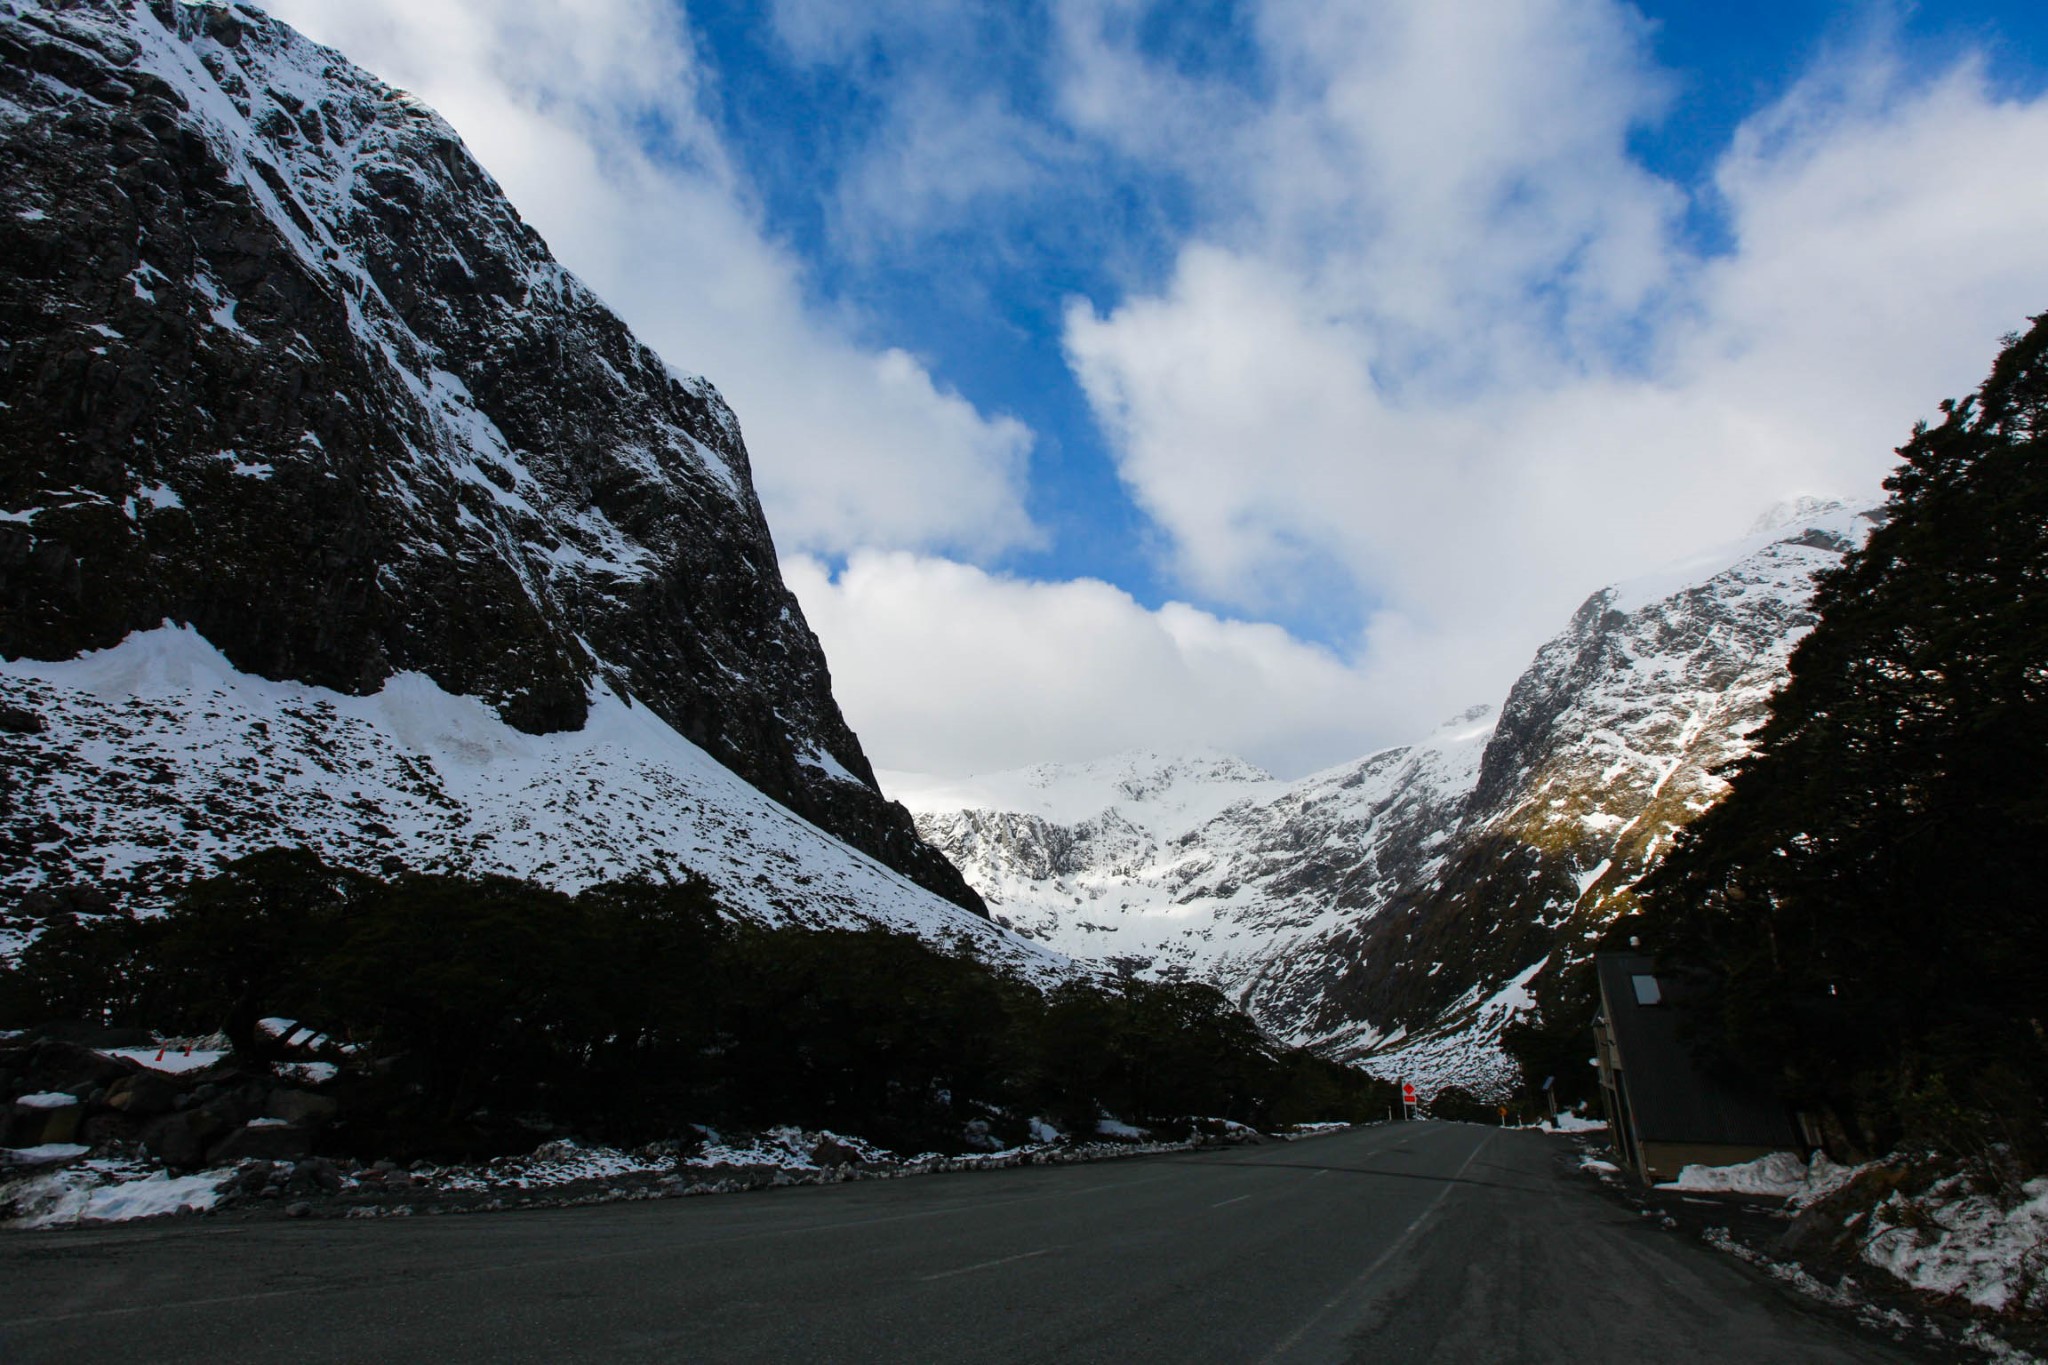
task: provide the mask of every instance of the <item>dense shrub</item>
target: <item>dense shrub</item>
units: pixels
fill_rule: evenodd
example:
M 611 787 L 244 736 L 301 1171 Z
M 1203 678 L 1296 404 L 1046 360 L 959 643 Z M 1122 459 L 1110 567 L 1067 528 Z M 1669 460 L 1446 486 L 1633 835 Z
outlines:
M 1046 993 L 977 962 L 889 932 L 770 929 L 724 916 L 706 884 L 613 883 L 572 896 L 508 879 L 409 874 L 388 880 L 330 869 L 308 852 L 276 850 L 248 857 L 190 888 L 165 915 L 141 921 L 114 915 L 53 925 L 0 980 L 0 1018 L 27 1025 L 61 1018 L 192 1033 L 224 1031 L 239 1050 L 261 1057 L 278 1045 L 257 1024 L 276 1015 L 304 1022 L 353 1047 L 337 1140 L 366 1151 L 508 1149 L 565 1126 L 618 1142 L 678 1135 L 694 1124 L 798 1123 L 854 1131 L 896 1147 L 958 1147 L 973 1119 L 1014 1140 L 1034 1115 L 1087 1131 L 1105 1111 L 1140 1124 L 1213 1116 L 1257 1125 L 1377 1115 L 1392 1089 L 1349 1068 L 1274 1047 L 1212 987 L 1192 984 L 1070 982 Z

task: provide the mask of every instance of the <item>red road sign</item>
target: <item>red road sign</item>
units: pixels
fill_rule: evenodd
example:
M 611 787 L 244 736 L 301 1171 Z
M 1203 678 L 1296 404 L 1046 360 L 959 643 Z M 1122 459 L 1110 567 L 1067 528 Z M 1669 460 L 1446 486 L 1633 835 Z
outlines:
M 1417 1104 L 1417 1094 L 1413 1083 L 1403 1083 L 1403 1101 L 1407 1104 Z

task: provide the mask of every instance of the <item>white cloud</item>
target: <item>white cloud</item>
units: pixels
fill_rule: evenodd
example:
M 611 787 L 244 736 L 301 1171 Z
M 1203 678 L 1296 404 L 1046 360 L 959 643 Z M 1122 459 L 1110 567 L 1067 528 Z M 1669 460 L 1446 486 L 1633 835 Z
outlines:
M 1364 748 L 1377 718 L 1361 713 L 1366 681 L 1342 661 L 1269 625 L 1225 620 L 1180 603 L 1149 611 L 1116 587 L 1090 580 L 1050 583 L 1017 580 L 938 558 L 896 552 L 855 555 L 835 579 L 819 562 L 799 557 L 784 562 L 785 574 L 832 661 L 836 694 L 864 743 L 889 768 L 952 774 L 1000 769 L 1049 760 L 1082 760 L 1137 746 L 1171 752 L 1217 746 L 1292 774 Z
M 1720 162 L 1715 187 L 1734 237 L 1729 252 L 1701 260 L 1677 234 L 1678 191 L 1647 173 L 1629 152 L 1630 131 L 1664 98 L 1632 11 L 1606 0 L 1534 0 L 1508 5 L 1419 0 L 1364 7 L 1327 0 L 1271 0 L 1258 11 L 1271 97 L 1220 142 L 1227 154 L 1191 166 L 1213 208 L 1160 289 L 1067 314 L 1069 360 L 1112 437 L 1121 473 L 1165 533 L 1180 575 L 1207 598 L 1258 611 L 1317 592 L 1349 593 L 1370 615 L 1358 649 L 1375 713 L 1411 714 L 1415 676 L 1494 696 L 1588 590 L 1732 534 L 1778 497 L 1810 490 L 1873 498 L 1912 422 L 1983 376 L 2001 335 L 2048 305 L 2048 183 L 2030 170 L 2048 160 L 2048 101 L 1998 100 L 1970 64 L 1915 86 L 1879 47 L 1844 54 L 1748 123 Z M 1129 146 L 1153 145 L 1155 128 L 1207 118 L 1218 97 L 1162 108 L 1187 78 L 1173 71 L 1124 80 L 1144 101 L 1105 97 L 1098 71 L 1139 61 L 1109 26 L 1069 28 L 1074 113 Z
M 1872 497 L 1913 420 L 1976 385 L 2002 335 L 2048 304 L 2048 101 L 1999 98 L 1972 64 L 1933 74 L 1879 38 L 1828 60 L 1740 131 L 1707 186 L 1674 186 L 1645 169 L 1631 142 L 1674 98 L 1636 10 L 1612 0 L 1248 0 L 1235 62 L 1161 58 L 1152 20 L 1186 15 L 1156 0 L 1051 0 L 1049 55 L 1000 4 L 777 0 L 772 19 L 791 56 L 859 82 L 877 117 L 822 189 L 843 251 L 886 250 L 906 265 L 938 234 L 972 231 L 993 242 L 1061 195 L 1175 184 L 1136 230 L 1190 221 L 1163 274 L 1066 311 L 1065 354 L 1182 589 L 1233 614 L 1362 619 L 1359 637 L 1339 653 L 1182 605 L 1149 611 L 1109 584 L 1024 582 L 967 566 L 1034 538 L 1023 504 L 1029 431 L 945 391 L 914 357 L 863 342 L 860 321 L 806 298 L 801 263 L 764 233 L 744 180 L 698 109 L 700 73 L 680 9 L 662 0 L 269 0 L 275 10 L 444 110 L 560 254 L 674 362 L 707 370 L 740 411 L 790 579 L 827 648 L 842 704 L 880 766 L 953 773 L 1144 746 L 1224 746 L 1289 773 L 1411 738 L 1473 701 L 1492 699 L 1589 591 L 1736 533 L 1764 506 L 1793 492 Z M 1053 95 L 1050 120 L 1018 105 L 996 68 L 1037 61 Z M 1680 227 L 1702 205 L 1726 223 L 1726 246 L 1702 256 Z M 1114 263 L 1151 259 L 1108 213 L 1100 245 Z M 852 556 L 835 579 L 816 557 Z
M 346 0 L 267 0 L 271 11 L 443 112 L 555 251 L 673 365 L 706 372 L 742 415 L 761 496 L 782 548 L 837 553 L 867 544 L 989 555 L 1039 538 L 1022 504 L 1031 432 L 1013 418 L 987 415 L 935 382 L 922 363 L 902 351 L 862 343 L 856 322 L 806 300 L 801 264 L 765 234 L 747 191 L 697 104 L 702 80 L 682 10 L 664 0 Z

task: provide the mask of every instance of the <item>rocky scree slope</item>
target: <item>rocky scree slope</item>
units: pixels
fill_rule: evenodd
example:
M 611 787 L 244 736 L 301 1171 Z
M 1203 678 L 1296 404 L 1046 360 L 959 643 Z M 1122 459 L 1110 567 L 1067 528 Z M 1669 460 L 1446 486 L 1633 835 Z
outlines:
M 1142 798 L 1105 790 L 1094 768 L 1048 768 L 948 783 L 886 773 L 883 780 L 916 811 L 920 831 L 964 870 L 1001 921 L 1077 956 L 1119 959 L 1131 970 L 1214 979 L 1273 1031 L 1380 1071 L 1499 1093 L 1512 1071 L 1496 1040 L 1507 1021 L 1536 1005 L 1629 902 L 1629 890 L 1678 829 L 1726 789 L 1713 770 L 1745 752 L 1797 641 L 1810 627 L 1813 580 L 1864 538 L 1870 514 L 1809 502 L 1779 510 L 1747 538 L 1654 577 L 1596 592 L 1526 669 L 1501 706 L 1471 708 L 1420 743 L 1370 756 L 1289 784 L 1239 776 L 1235 760 L 1120 757 Z
M 440 118 L 250 6 L 163 0 L 0 0 L 0 450 L 0 656 L 64 661 L 170 622 L 188 625 L 238 674 L 362 699 L 415 674 L 446 695 L 479 698 L 509 730 L 531 738 L 579 732 L 606 700 L 645 711 L 774 801 L 953 904 L 980 911 L 980 900 L 883 795 L 832 697 L 824 656 L 780 576 L 736 419 L 707 381 L 673 372 L 552 257 Z M 88 849 L 29 799 L 51 769 L 31 740 L 54 723 L 44 695 L 14 697 L 8 716 L 16 806 L 0 856 L 0 882 L 16 887 L 77 876 Z M 176 857 L 126 863 L 140 889 L 185 871 Z M 359 831 L 375 817 L 336 808 L 327 818 Z M 205 804 L 184 809 L 191 830 L 208 830 Z M 316 725 L 301 750 L 330 747 Z

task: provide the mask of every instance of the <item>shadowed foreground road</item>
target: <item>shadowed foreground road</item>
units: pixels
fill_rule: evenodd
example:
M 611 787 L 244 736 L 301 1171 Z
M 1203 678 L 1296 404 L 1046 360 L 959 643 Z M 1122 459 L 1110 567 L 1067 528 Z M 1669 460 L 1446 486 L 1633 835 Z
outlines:
M 0 1235 L 0 1360 L 12 1365 L 111 1358 L 372 1362 L 470 1359 L 764 1361 L 1200 1361 L 1861 1362 L 1917 1359 L 1811 1311 L 1731 1260 L 1655 1228 L 1582 1186 L 1561 1139 L 1464 1125 L 1421 1123 L 1364 1129 L 1297 1143 L 1172 1157 L 567 1210 L 375 1222 L 189 1223 L 129 1231 Z

